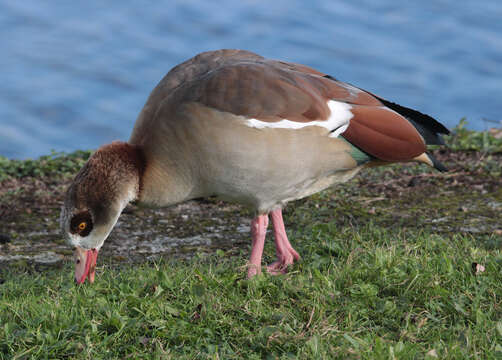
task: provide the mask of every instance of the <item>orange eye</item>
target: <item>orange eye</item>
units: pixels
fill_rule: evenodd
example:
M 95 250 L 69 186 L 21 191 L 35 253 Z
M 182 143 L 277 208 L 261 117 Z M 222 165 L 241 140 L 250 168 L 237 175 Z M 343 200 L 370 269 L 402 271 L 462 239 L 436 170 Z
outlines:
M 79 230 L 81 231 L 85 229 L 86 229 L 87 225 L 87 223 L 85 222 L 81 222 L 78 226 Z

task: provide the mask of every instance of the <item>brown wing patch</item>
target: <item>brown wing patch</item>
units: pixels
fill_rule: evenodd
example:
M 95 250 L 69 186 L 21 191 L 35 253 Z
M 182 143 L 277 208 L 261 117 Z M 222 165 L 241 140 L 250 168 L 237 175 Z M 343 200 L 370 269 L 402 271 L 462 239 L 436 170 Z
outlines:
M 178 102 L 193 101 L 218 110 L 270 122 L 286 119 L 293 121 L 304 122 L 325 120 L 331 115 L 327 103 L 330 99 L 353 104 L 382 106 L 381 102 L 369 94 L 361 90 L 344 83 L 312 73 L 314 71 L 302 72 L 305 68 L 287 66 L 282 63 L 258 59 L 251 61 L 237 61 L 221 67 L 213 71 L 182 89 L 178 89 Z
M 337 80 L 330 76 L 305 65 L 282 61 L 270 60 L 266 60 L 267 63 L 283 69 L 287 69 L 296 72 L 302 73 L 305 75 L 315 75 L 308 77 L 310 81 L 315 83 L 314 85 L 323 96 L 329 99 L 337 100 L 353 104 L 381 106 L 382 104 L 374 95 L 351 85 Z
M 320 72 L 308 66 L 301 64 L 283 61 L 277 60 L 269 60 L 268 62 L 272 63 L 272 62 L 276 64 L 276 66 L 289 69 L 295 71 L 321 76 L 326 76 L 326 74 Z
M 351 118 L 349 126 L 342 136 L 354 145 L 371 155 L 379 159 L 387 161 L 404 161 L 413 159 L 426 151 L 426 146 L 423 139 L 410 122 L 395 112 L 384 107 L 364 106 L 354 105 L 351 111 L 355 116 Z
M 270 122 L 279 121 L 283 119 L 302 122 L 325 120 L 331 115 L 327 104 L 328 100 L 336 100 L 352 104 L 369 105 L 381 105 L 380 101 L 373 96 L 357 88 L 329 77 L 316 70 L 304 65 L 274 60 L 269 60 L 250 52 L 238 50 L 221 50 L 217 51 L 202 53 L 172 69 L 152 92 L 141 114 L 142 118 L 154 117 L 158 112 L 159 105 L 173 112 L 181 103 L 196 102 L 218 110 Z

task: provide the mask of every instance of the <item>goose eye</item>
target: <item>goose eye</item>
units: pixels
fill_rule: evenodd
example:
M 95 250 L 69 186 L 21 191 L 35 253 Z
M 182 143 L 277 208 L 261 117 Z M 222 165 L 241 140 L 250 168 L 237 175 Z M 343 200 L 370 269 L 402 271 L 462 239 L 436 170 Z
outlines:
M 74 215 L 71 219 L 69 229 L 72 234 L 77 234 L 82 237 L 88 236 L 93 228 L 93 223 L 91 214 L 87 211 L 83 211 Z

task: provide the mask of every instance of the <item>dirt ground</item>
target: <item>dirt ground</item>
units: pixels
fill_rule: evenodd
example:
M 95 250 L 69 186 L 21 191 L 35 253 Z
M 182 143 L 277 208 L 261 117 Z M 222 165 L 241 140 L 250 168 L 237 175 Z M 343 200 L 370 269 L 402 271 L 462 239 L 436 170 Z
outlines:
M 443 150 L 434 154 L 451 170 L 446 173 L 439 173 L 422 165 L 406 164 L 365 170 L 348 183 L 336 186 L 312 197 L 291 203 L 285 208 L 285 221 L 289 232 L 311 221 L 335 222 L 341 226 L 363 226 L 370 223 L 393 228 L 423 228 L 434 232 L 465 233 L 478 237 L 485 246 L 501 248 L 502 244 L 502 154 L 484 154 L 480 152 Z M 197 252 L 209 252 L 222 249 L 230 253 L 247 252 L 250 244 L 249 226 L 253 213 L 237 205 L 225 203 L 216 199 L 192 201 L 168 208 L 153 209 L 130 205 L 125 209 L 116 226 L 100 253 L 100 258 L 107 258 L 112 262 L 143 261 L 161 256 L 190 256 Z M 72 249 L 65 244 L 59 232 L 59 213 L 65 190 L 71 178 L 55 179 L 40 177 L 25 177 L 20 179 L 10 178 L 0 183 L 0 267 L 9 264 L 44 266 L 57 266 L 71 259 Z

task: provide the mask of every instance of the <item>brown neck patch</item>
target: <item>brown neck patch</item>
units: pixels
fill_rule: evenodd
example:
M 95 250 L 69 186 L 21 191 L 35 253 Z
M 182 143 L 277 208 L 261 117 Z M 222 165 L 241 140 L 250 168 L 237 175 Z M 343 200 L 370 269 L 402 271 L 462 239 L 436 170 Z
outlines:
M 142 149 L 139 145 L 133 145 L 126 142 L 115 141 L 98 149 L 97 154 L 101 152 L 107 156 L 114 158 L 119 162 L 126 164 L 129 171 L 134 171 L 137 173 L 139 184 L 138 197 L 142 190 L 143 186 L 143 177 L 146 167 L 146 161 L 144 153 Z
M 124 192 L 124 186 L 129 186 L 137 182 L 135 191 L 139 193 L 142 186 L 142 180 L 145 169 L 145 163 L 143 153 L 139 147 L 123 142 L 116 141 L 110 144 L 102 146 L 90 157 L 88 161 L 76 176 L 68 191 L 73 201 L 73 206 L 80 209 L 87 209 L 91 208 L 95 212 L 107 209 L 108 205 L 112 202 Z

